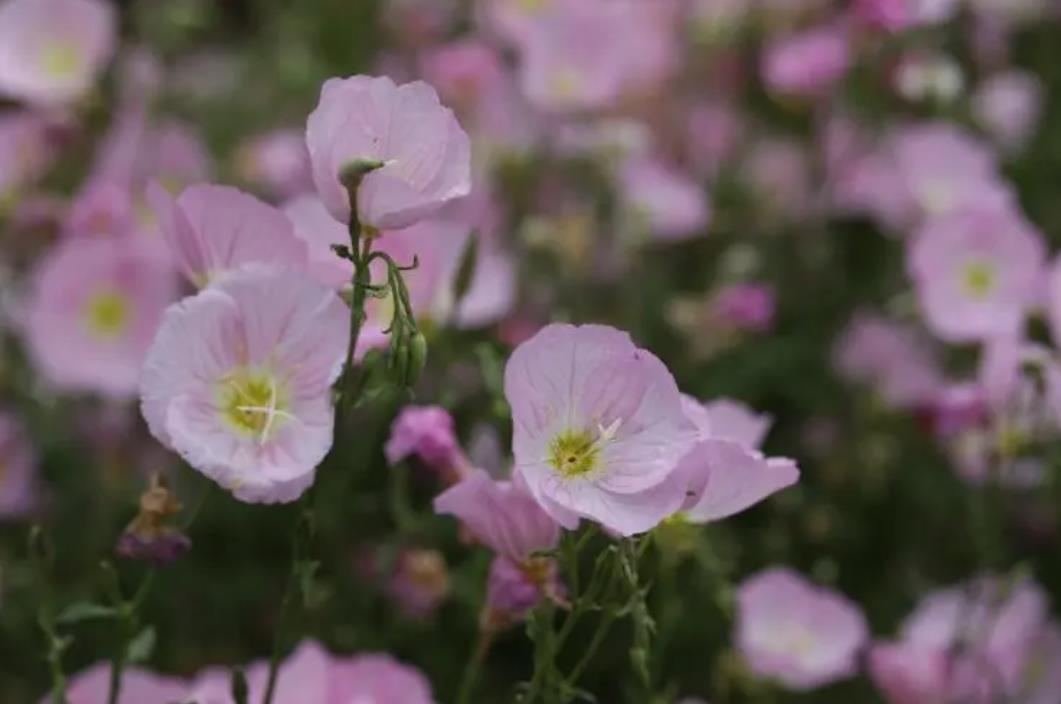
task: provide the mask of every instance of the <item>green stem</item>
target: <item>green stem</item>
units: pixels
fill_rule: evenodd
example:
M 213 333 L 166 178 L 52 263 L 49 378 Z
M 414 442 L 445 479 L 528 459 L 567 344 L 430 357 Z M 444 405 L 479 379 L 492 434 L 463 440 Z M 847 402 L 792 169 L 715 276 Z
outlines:
M 554 669 L 555 646 L 553 618 L 555 606 L 551 600 L 545 600 L 533 612 L 535 640 L 534 673 L 530 685 L 525 704 L 534 704 L 543 693 L 546 686 L 546 682 Z
M 616 618 L 614 612 L 608 611 L 603 617 L 589 644 L 581 657 L 567 678 L 568 684 L 575 685 L 579 679 L 584 670 L 592 660 L 603 643 L 610 629 Z
M 297 561 L 292 560 L 292 568 L 290 572 L 282 601 L 279 619 L 274 636 L 269 664 L 267 686 L 263 697 L 262 704 L 271 704 L 274 696 L 278 677 L 280 661 L 283 653 L 284 644 L 286 640 L 286 626 L 297 583 Z
M 359 224 L 355 214 L 350 224 L 351 258 L 354 268 L 351 285 L 350 328 L 347 351 L 339 385 L 340 399 L 339 404 L 340 418 L 336 425 L 337 429 L 341 425 L 342 415 L 356 400 L 353 390 L 356 370 L 354 361 L 361 331 L 366 318 L 365 307 L 366 299 L 371 281 L 370 258 L 372 239 L 367 237 L 362 240 Z
M 456 700 L 457 704 L 470 704 L 474 690 L 482 665 L 485 660 L 491 644 L 493 633 L 488 630 L 482 630 L 480 634 L 475 648 L 465 667 L 459 692 Z

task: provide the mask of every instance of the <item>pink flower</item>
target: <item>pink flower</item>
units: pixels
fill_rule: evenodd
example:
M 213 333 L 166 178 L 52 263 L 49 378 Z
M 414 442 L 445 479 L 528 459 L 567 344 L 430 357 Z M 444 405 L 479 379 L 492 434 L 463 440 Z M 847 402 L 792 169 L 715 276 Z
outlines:
M 769 416 L 757 414 L 742 403 L 722 398 L 703 405 L 686 395 L 682 400 L 686 415 L 698 428 L 700 441 L 684 458 L 675 475 L 684 481 L 680 514 L 687 520 L 697 523 L 719 520 L 743 511 L 773 494 L 795 483 L 800 474 L 795 462 L 791 459 L 766 457 L 758 449 L 772 421 Z
M 868 627 L 858 607 L 842 595 L 811 583 L 795 572 L 782 568 L 770 568 L 744 581 L 739 587 L 736 635 L 737 646 L 754 672 L 778 681 L 789 689 L 801 691 L 810 690 L 852 676 L 857 670 L 859 652 L 868 639 Z
M 294 226 L 295 235 L 306 243 L 308 263 L 308 273 L 315 279 L 326 285 L 339 289 L 350 287 L 353 275 L 353 264 L 348 260 L 338 257 L 332 249 L 333 245 L 349 245 L 350 238 L 347 227 L 333 218 L 321 200 L 314 194 L 306 194 L 290 200 L 283 205 L 284 213 Z
M 407 227 L 436 211 L 444 204 L 470 192 L 470 142 L 451 111 L 441 105 L 434 89 L 420 81 L 397 86 L 386 77 L 356 76 L 344 79 L 329 79 L 322 88 L 320 102 L 308 119 L 307 140 L 315 183 L 322 200 L 335 218 L 344 223 L 351 219 L 347 192 L 339 179 L 341 171 L 352 162 L 366 160 L 383 162 L 384 166 L 365 177 L 358 191 L 358 215 L 362 224 L 378 229 L 394 229 Z
M 1021 149 L 1033 135 L 1041 116 L 1043 105 L 1043 87 L 1041 81 L 1033 74 L 1017 70 L 1011 70 L 990 76 L 979 86 L 973 97 L 973 109 L 977 119 L 990 133 L 1003 149 L 1011 152 Z
M 388 462 L 392 465 L 414 455 L 427 466 L 442 473 L 455 473 L 459 476 L 467 468 L 467 461 L 459 445 L 452 416 L 443 408 L 436 406 L 406 406 L 392 424 L 391 434 L 385 446 L 385 454 Z
M 385 590 L 388 597 L 403 617 L 414 620 L 425 620 L 431 618 L 449 594 L 450 586 L 449 575 L 444 557 L 438 551 L 429 549 L 405 549 L 397 557 L 393 572 L 386 581 Z
M 694 106 L 690 111 L 687 123 L 689 157 L 698 173 L 712 176 L 732 158 L 744 135 L 745 127 L 740 113 L 734 107 L 723 102 L 707 102 Z
M 119 236 L 132 235 L 137 225 L 134 198 L 126 185 L 102 180 L 89 180 L 71 204 L 64 227 L 67 233 L 74 236 Z
M 349 312 L 333 291 L 297 274 L 249 264 L 168 310 L 147 358 L 141 383 L 142 411 L 152 433 L 196 469 L 225 487 L 241 500 L 251 502 L 294 501 L 313 481 L 315 469 L 331 448 L 334 416 L 330 389 L 338 375 L 347 343 Z
M 313 187 L 311 168 L 304 136 L 301 132 L 293 129 L 279 129 L 252 137 L 241 144 L 237 158 L 237 168 L 243 180 L 258 185 L 276 196 L 291 197 L 310 191 Z
M 1032 582 L 1024 581 L 1008 584 L 994 577 L 982 577 L 965 585 L 936 591 L 924 597 L 914 612 L 902 623 L 899 640 L 875 645 L 870 656 L 870 674 L 892 704 L 931 704 L 957 701 L 986 704 L 1003 696 L 1013 696 L 1022 690 L 1033 667 L 1037 649 L 1047 631 L 1047 603 L 1042 589 Z
M 155 248 L 143 238 L 106 239 L 77 238 L 61 241 L 42 261 L 35 272 L 33 291 L 29 305 L 26 335 L 32 356 L 44 377 L 57 388 L 64 391 L 90 391 L 121 398 L 134 396 L 142 363 L 165 309 L 176 297 L 176 280 L 170 267 L 158 258 Z
M 726 286 L 717 292 L 712 301 L 713 314 L 724 323 L 737 329 L 755 332 L 766 332 L 773 326 L 776 303 L 773 288 L 767 285 L 751 283 L 739 283 Z
M 439 93 L 442 99 L 458 108 L 461 113 L 470 112 L 479 106 L 484 97 L 498 90 L 500 84 L 509 80 L 499 52 L 495 48 L 478 41 L 469 40 L 444 45 L 433 49 L 424 54 L 420 61 L 422 75 Z
M 651 234 L 663 240 L 672 241 L 687 239 L 704 231 L 709 221 L 709 207 L 705 190 L 695 181 L 670 164 L 651 158 L 630 159 L 619 172 L 619 184 L 623 200 L 632 211 L 634 218 L 643 222 Z
M 145 670 L 130 667 L 125 670 L 122 678 L 119 704 L 150 704 L 177 701 L 182 701 L 186 693 L 187 684 L 179 680 L 156 675 Z M 67 693 L 67 701 L 71 704 L 107 704 L 110 690 L 111 663 L 107 662 L 97 664 L 74 676 L 70 680 Z M 41 699 L 41 704 L 50 704 L 53 700 L 50 694 Z
M 852 319 L 835 346 L 834 363 L 841 375 L 852 381 L 871 384 L 888 404 L 898 407 L 911 407 L 930 400 L 945 384 L 941 367 L 933 348 L 912 328 L 868 312 L 859 312 Z
M 161 230 L 176 264 L 189 280 L 199 287 L 205 286 L 221 274 L 252 262 L 276 265 L 296 270 L 304 269 L 307 259 L 306 244 L 295 235 L 294 225 L 282 212 L 235 188 L 205 184 L 189 187 L 175 200 L 161 186 L 151 185 L 148 194 L 157 215 Z
M 429 682 L 417 669 L 403 664 L 386 654 L 366 653 L 349 656 L 333 656 L 315 642 L 305 641 L 281 664 L 273 704 L 358 704 L 362 702 L 376 702 L 390 704 L 434 704 Z M 214 670 L 202 673 L 191 688 L 175 701 L 195 701 L 201 704 L 233 704 L 230 692 L 230 674 L 226 671 Z M 268 663 L 258 662 L 246 669 L 249 688 L 248 702 L 259 702 L 263 700 L 268 674 Z M 154 700 L 144 700 L 135 704 L 154 704 Z
M 16 111 L 6 111 L 0 114 L 0 215 L 10 206 L 18 203 L 23 192 L 34 185 L 45 173 L 55 158 L 57 150 L 49 136 L 49 124 L 47 120 L 30 112 Z
M 932 330 L 947 341 L 969 341 L 1014 334 L 1018 331 L 1030 309 L 1039 302 L 1044 281 L 1045 246 L 1039 233 L 1018 214 L 1008 209 L 986 208 L 967 208 L 949 215 L 932 220 L 920 231 L 908 252 L 908 268 L 916 286 L 922 309 Z
M 537 503 L 527 490 L 518 474 L 512 481 L 495 481 L 481 470 L 474 470 L 463 480 L 435 498 L 434 507 L 437 513 L 453 515 L 458 518 L 477 540 L 516 565 L 525 565 L 534 551 L 551 549 L 559 542 L 560 527 Z
M 845 76 L 850 63 L 850 52 L 846 33 L 841 27 L 832 26 L 814 28 L 798 34 L 781 38 L 768 47 L 763 58 L 762 72 L 764 81 L 768 89 L 782 96 L 817 97 L 829 92 Z
M 112 55 L 116 41 L 117 17 L 112 4 L 99 0 L 5 0 L 0 6 L 0 93 L 13 98 L 41 104 L 65 103 L 82 97 L 89 89 Z
M 696 428 L 684 415 L 681 396 L 669 371 L 653 354 L 637 348 L 626 333 L 603 326 L 549 325 L 514 351 L 505 369 L 505 393 L 513 412 L 515 465 L 537 502 L 562 526 L 573 529 L 580 515 L 599 522 L 612 531 L 628 535 L 648 530 L 661 520 L 676 497 L 662 490 L 676 466 L 696 440 Z M 675 489 L 684 498 L 685 486 Z
M 914 19 L 912 0 L 855 0 L 852 10 L 856 21 L 869 26 L 893 32 L 905 29 L 912 24 Z
M 36 480 L 37 470 L 37 454 L 20 419 L 10 411 L 0 410 L 0 517 L 9 518 L 22 516 L 33 510 L 36 502 L 37 490 Z

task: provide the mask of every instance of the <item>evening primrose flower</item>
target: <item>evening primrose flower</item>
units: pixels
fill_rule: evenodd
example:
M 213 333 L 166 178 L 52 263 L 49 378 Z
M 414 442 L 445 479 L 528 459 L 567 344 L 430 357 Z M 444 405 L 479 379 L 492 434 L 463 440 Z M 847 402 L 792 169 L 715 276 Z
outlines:
M 345 224 L 350 218 L 349 194 L 339 178 L 342 171 L 353 162 L 376 162 L 383 165 L 364 176 L 357 191 L 357 210 L 361 224 L 378 230 L 408 227 L 455 199 L 468 195 L 471 187 L 470 142 L 451 110 L 441 105 L 436 90 L 426 83 L 419 81 L 397 86 L 389 78 L 358 75 L 344 79 L 334 78 L 324 82 L 317 107 L 308 118 L 307 142 L 314 179 L 319 195 L 333 217 Z
M 1045 248 L 1041 235 L 1022 217 L 1008 208 L 981 208 L 971 207 L 931 221 L 922 229 L 908 251 L 908 268 L 917 288 L 918 297 L 929 327 L 943 339 L 956 342 L 980 340 L 1016 334 L 1030 309 L 1039 302 L 1044 282 Z
M 294 500 L 312 483 L 315 469 L 332 445 L 334 413 L 330 389 L 338 375 L 347 344 L 350 314 L 334 291 L 296 273 L 249 264 L 169 309 L 148 354 L 141 382 L 142 411 L 152 433 L 165 445 L 180 454 L 190 465 L 247 502 L 281 502 Z
M 176 280 L 172 270 L 146 238 L 106 238 L 70 238 L 62 241 L 41 262 L 34 276 L 34 284 L 29 305 L 26 335 L 32 357 L 45 379 L 59 390 L 96 392 L 119 398 L 135 396 L 140 368 L 165 309 L 177 296 Z
M 852 676 L 858 670 L 858 656 L 869 635 L 867 624 L 858 607 L 842 595 L 809 582 L 799 574 L 784 568 L 771 568 L 752 576 L 741 584 L 738 590 L 738 612 L 735 637 L 738 648 L 754 672 L 778 681 L 791 690 L 806 691 Z
M 38 104 L 66 103 L 81 97 L 87 92 L 113 53 L 116 41 L 117 17 L 112 5 L 102 0 L 7 0 L 0 4 L 0 95 Z
M 176 200 L 160 185 L 152 184 L 147 192 L 159 221 L 160 228 L 176 264 L 189 280 L 201 288 L 219 275 L 248 263 L 255 262 L 298 270 L 305 269 L 308 257 L 306 243 L 296 236 L 294 226 L 283 212 L 235 188 L 206 184 L 188 187 Z
M 580 516 L 591 519 L 618 533 L 629 535 L 649 530 L 667 515 L 673 504 L 684 499 L 684 486 L 673 489 L 666 481 L 697 438 L 696 428 L 683 411 L 682 398 L 670 373 L 655 355 L 636 347 L 626 333 L 606 326 L 549 325 L 514 351 L 505 369 L 505 394 L 513 411 L 515 468 L 540 506 L 565 528 L 574 528 Z

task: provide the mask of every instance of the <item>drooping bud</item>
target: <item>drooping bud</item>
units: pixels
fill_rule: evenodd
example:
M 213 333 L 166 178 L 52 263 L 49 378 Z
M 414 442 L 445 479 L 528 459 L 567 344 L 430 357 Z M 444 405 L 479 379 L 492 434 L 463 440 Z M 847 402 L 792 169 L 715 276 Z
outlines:
M 157 567 L 169 566 L 191 549 L 191 540 L 177 528 L 169 524 L 170 519 L 179 514 L 183 506 L 168 487 L 162 475 L 154 474 L 148 489 L 140 496 L 140 511 L 120 537 L 116 546 L 116 553 L 123 558 L 145 562 Z

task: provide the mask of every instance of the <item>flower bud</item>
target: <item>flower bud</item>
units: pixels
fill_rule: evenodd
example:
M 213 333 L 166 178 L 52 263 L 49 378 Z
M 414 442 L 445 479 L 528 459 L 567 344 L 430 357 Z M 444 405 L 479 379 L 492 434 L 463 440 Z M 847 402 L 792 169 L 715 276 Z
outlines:
M 140 511 L 120 537 L 115 548 L 118 555 L 127 559 L 142 561 L 157 567 L 170 565 L 191 549 L 191 540 L 177 528 L 167 524 L 170 519 L 177 515 L 183 507 L 179 500 L 170 491 L 161 475 L 157 474 L 151 478 L 151 484 L 140 497 Z

